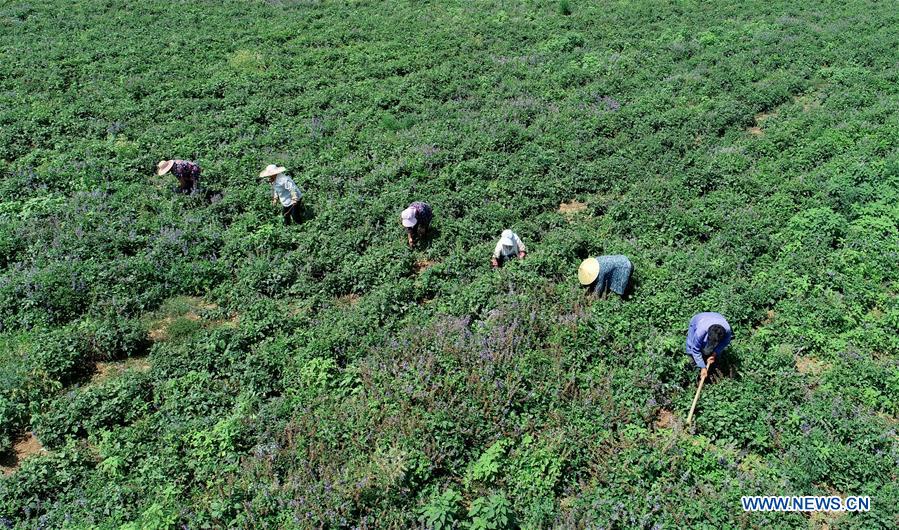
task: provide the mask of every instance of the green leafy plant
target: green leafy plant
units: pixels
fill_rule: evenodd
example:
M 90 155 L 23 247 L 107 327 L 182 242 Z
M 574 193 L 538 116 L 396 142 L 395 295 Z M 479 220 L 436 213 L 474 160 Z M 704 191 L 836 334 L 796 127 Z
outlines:
M 504 495 L 498 493 L 487 497 L 480 497 L 474 500 L 469 508 L 468 515 L 470 519 L 468 526 L 471 530 L 501 530 L 515 527 L 511 504 Z
M 490 446 L 477 460 L 473 462 L 466 474 L 466 484 L 477 482 L 489 484 L 499 476 L 501 468 L 505 460 L 505 453 L 512 442 L 507 439 L 501 439 Z
M 434 496 L 421 510 L 421 522 L 426 528 L 434 530 L 448 530 L 454 528 L 458 521 L 461 510 L 462 497 L 459 492 L 451 488 L 446 490 L 442 493 Z

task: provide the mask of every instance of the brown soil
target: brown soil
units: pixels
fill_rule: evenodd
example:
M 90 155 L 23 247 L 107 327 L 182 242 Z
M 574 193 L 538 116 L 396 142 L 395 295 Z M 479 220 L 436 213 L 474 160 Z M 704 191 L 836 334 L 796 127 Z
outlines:
M 219 325 L 224 327 L 235 328 L 239 327 L 239 315 L 234 313 L 229 319 L 221 321 L 215 321 L 215 325 Z
M 796 368 L 798 372 L 808 375 L 818 375 L 825 371 L 828 367 L 827 363 L 821 361 L 814 357 L 809 356 L 805 357 L 801 357 L 796 359 Z
M 350 306 L 354 305 L 358 302 L 361 297 L 355 293 L 351 293 L 344 295 L 337 297 L 337 305 L 344 306 Z
M 565 215 L 572 215 L 583 211 L 587 209 L 587 204 L 585 203 L 574 200 L 569 201 L 571 202 L 565 203 L 566 202 L 560 203 L 558 211 Z
M 674 414 L 670 411 L 666 409 L 661 409 L 659 413 L 658 417 L 655 422 L 655 427 L 658 429 L 663 429 L 672 428 L 676 420 Z
M 144 357 L 134 357 L 122 361 L 102 362 L 97 362 L 95 366 L 95 371 L 88 384 L 95 384 L 100 383 L 127 370 L 134 370 L 142 372 L 148 371 L 151 367 L 149 361 Z
M 778 115 L 776 111 L 765 113 L 766 112 L 758 113 L 755 117 L 756 123 L 762 123 L 767 120 Z
M 762 128 L 764 122 L 773 117 L 777 116 L 777 112 L 775 111 L 773 112 L 756 114 L 755 119 L 756 125 L 747 129 L 750 134 L 756 136 L 762 136 L 765 134 Z
M 414 268 L 415 274 L 419 274 L 424 271 L 436 264 L 436 260 L 430 260 L 422 259 L 424 260 L 419 260 L 415 263 Z
M 29 431 L 25 436 L 14 444 L 11 452 L 4 453 L 0 458 L 0 471 L 4 476 L 9 475 L 16 471 L 24 459 L 36 454 L 41 454 L 46 452 L 43 447 L 34 435 Z
M 174 317 L 168 317 L 156 322 L 150 330 L 148 335 L 151 341 L 156 342 L 163 341 L 168 339 L 168 329 L 175 319 Z

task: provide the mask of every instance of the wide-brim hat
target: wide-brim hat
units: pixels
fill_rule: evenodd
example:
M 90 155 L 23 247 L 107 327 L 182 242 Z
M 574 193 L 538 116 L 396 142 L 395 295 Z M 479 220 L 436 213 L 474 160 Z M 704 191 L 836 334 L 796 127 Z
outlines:
M 401 214 L 402 225 L 407 228 L 413 228 L 417 223 L 416 213 L 415 209 L 410 207 L 404 210 Z
M 581 264 L 578 269 L 578 279 L 581 285 L 590 285 L 597 279 L 600 269 L 600 264 L 596 258 L 586 258 Z
M 161 160 L 157 165 L 157 175 L 161 176 L 164 175 L 170 171 L 174 164 L 174 160 Z
M 514 233 L 510 230 L 505 230 L 501 233 L 500 244 L 505 247 L 512 247 L 515 245 L 514 238 Z
M 285 167 L 276 166 L 275 164 L 270 164 L 259 174 L 260 178 L 264 178 L 268 177 L 282 173 L 286 171 Z

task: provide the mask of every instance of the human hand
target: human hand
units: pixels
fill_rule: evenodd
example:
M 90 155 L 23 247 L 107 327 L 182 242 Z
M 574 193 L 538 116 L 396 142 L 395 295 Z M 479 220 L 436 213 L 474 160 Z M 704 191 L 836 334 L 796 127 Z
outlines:
M 701 379 L 705 379 L 707 377 L 708 373 L 708 369 L 706 368 L 702 368 L 701 371 L 700 375 Z
M 518 254 L 519 259 L 520 258 L 524 258 L 526 256 L 526 252 L 522 251 Z
M 716 359 L 715 355 L 711 355 L 706 362 L 707 366 L 711 366 L 715 361 Z

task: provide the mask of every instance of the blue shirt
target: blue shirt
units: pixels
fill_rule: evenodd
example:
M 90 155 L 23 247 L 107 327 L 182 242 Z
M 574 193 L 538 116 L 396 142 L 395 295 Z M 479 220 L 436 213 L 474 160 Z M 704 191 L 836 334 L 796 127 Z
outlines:
M 714 325 L 721 325 L 725 330 L 725 335 L 714 351 L 716 356 L 720 356 L 725 348 L 728 346 L 732 338 L 732 331 L 730 325 L 721 314 L 713 312 L 705 312 L 694 315 L 690 322 L 686 340 L 686 353 L 692 357 L 696 365 L 700 368 L 706 368 L 707 366 L 702 354 L 702 348 L 707 344 L 707 336 L 709 328 Z
M 626 290 L 633 271 L 633 265 L 625 255 L 606 255 L 596 257 L 600 267 L 599 273 L 593 287 L 594 294 L 602 294 L 604 291 L 609 290 L 623 296 Z
M 272 184 L 273 190 L 273 196 L 279 200 L 283 207 L 289 207 L 296 203 L 302 196 L 302 192 L 290 177 L 285 173 L 280 173 L 275 179 Z

